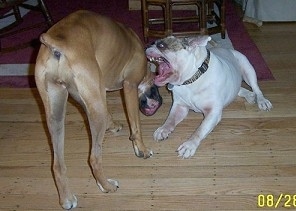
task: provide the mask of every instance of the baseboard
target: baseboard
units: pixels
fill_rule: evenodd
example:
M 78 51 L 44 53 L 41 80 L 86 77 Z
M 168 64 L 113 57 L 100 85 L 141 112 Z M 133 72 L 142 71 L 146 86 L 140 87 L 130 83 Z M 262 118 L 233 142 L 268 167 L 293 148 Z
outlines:
M 35 64 L 0 64 L 0 76 L 19 76 L 30 75 L 34 75 Z

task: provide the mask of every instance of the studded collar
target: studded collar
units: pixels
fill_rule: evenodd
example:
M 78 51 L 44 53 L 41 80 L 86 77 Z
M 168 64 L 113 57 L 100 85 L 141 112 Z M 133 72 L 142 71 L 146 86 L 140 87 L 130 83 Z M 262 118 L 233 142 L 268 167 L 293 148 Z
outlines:
M 194 82 L 203 74 L 208 70 L 208 65 L 210 61 L 210 52 L 207 48 L 207 56 L 203 63 L 202 64 L 191 78 L 187 80 L 180 85 L 179 86 L 183 85 L 187 85 L 192 83 Z M 168 89 L 171 90 L 173 89 L 174 85 L 170 84 L 168 84 Z

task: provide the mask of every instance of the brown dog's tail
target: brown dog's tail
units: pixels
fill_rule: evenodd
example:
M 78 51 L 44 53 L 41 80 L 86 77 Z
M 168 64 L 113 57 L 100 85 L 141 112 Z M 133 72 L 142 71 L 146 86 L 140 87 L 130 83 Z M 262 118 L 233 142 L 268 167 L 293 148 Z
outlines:
M 59 60 L 61 56 L 63 53 L 62 54 L 62 49 L 58 47 L 58 42 L 54 39 L 48 34 L 46 33 L 42 33 L 44 34 L 41 34 L 40 38 L 40 42 L 44 44 L 44 45 L 50 49 L 54 57 Z

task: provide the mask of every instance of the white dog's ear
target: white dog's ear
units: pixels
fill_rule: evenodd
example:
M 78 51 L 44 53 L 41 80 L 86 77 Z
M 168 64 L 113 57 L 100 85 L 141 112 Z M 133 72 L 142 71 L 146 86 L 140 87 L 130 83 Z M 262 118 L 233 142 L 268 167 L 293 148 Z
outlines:
M 206 46 L 207 44 L 211 39 L 211 37 L 207 35 L 203 35 L 201 36 L 193 37 L 189 38 L 188 42 L 189 46 L 194 47 L 202 46 Z

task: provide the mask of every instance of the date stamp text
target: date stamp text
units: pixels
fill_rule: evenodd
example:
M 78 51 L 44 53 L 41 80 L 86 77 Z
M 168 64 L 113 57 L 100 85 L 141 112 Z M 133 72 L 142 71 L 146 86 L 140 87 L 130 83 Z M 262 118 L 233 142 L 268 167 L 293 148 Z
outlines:
M 257 196 L 257 206 L 260 208 L 296 208 L 296 194 L 286 194 L 282 193 L 278 195 L 270 194 L 261 194 Z

